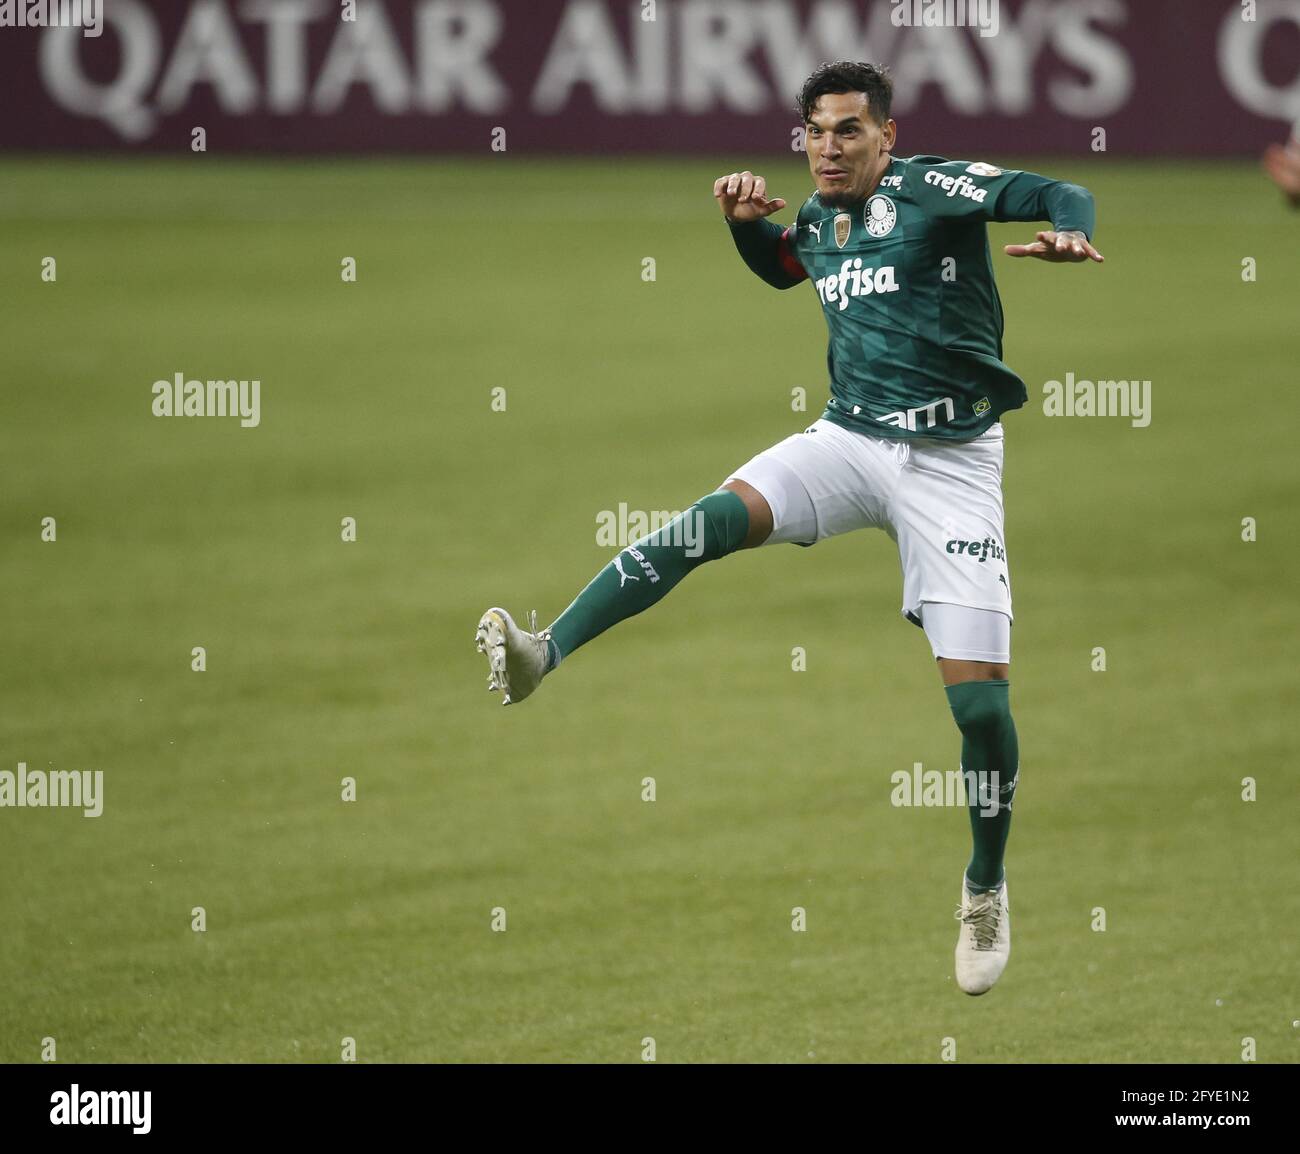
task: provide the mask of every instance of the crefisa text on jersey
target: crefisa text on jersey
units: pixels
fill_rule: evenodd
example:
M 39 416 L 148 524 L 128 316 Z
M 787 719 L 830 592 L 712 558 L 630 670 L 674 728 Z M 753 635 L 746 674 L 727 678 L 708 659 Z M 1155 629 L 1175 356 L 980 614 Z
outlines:
M 988 189 L 979 187 L 965 174 L 954 177 L 934 170 L 930 170 L 925 173 L 924 179 L 925 183 L 937 186 L 946 192 L 947 197 L 951 198 L 960 195 L 981 204 L 988 196 Z
M 874 293 L 892 293 L 900 290 L 895 278 L 895 267 L 891 265 L 878 268 L 864 267 L 861 257 L 844 261 L 838 274 L 833 274 L 815 281 L 815 286 L 821 300 L 826 304 L 838 302 L 841 311 L 847 308 L 849 297 L 870 295 Z

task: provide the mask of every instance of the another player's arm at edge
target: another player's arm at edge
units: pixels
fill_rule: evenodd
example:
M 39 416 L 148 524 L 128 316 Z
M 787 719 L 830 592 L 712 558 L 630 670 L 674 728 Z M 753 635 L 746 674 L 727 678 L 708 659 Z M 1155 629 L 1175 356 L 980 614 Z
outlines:
M 720 177 L 714 184 L 714 195 L 728 224 L 736 248 L 749 268 L 764 281 L 779 289 L 788 289 L 808 278 L 791 250 L 786 229 L 765 217 L 785 207 L 786 202 L 780 198 L 767 199 L 765 179 L 747 171 Z

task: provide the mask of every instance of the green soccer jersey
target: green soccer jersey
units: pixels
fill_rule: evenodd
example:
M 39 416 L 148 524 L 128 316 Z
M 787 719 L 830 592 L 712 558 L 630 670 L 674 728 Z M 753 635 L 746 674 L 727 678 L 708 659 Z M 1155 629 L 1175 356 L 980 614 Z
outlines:
M 787 288 L 807 276 L 814 286 L 830 331 L 827 362 L 832 395 L 823 416 L 844 427 L 891 438 L 934 437 L 965 440 L 981 434 L 1005 412 L 1026 403 L 1024 382 L 1002 362 L 1003 311 L 995 283 L 986 229 L 986 221 L 1051 221 L 1057 230 L 1079 230 L 1091 239 L 1094 222 L 1093 198 L 1085 189 L 1030 173 L 930 156 L 893 159 L 871 197 L 846 209 L 827 207 L 816 192 L 801 206 L 795 223 L 777 239 L 780 263 L 768 281 Z

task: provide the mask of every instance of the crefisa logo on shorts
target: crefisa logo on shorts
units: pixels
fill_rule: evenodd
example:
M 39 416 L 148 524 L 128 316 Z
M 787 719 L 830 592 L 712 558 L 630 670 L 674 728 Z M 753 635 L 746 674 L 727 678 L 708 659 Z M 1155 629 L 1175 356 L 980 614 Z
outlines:
M 1005 560 L 1005 551 L 998 543 L 991 538 L 986 536 L 982 541 L 974 541 L 950 539 L 946 542 L 945 551 L 950 554 L 962 555 L 976 559 L 980 563 L 984 563 L 991 558 L 997 560 Z

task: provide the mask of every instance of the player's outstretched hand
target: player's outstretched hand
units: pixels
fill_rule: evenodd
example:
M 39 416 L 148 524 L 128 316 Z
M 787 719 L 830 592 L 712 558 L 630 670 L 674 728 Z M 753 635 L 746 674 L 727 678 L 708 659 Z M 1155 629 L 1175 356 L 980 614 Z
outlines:
M 1004 249 L 1007 255 L 1015 257 L 1032 257 L 1051 262 L 1082 262 L 1090 259 L 1100 263 L 1105 259 L 1089 242 L 1083 232 L 1071 231 L 1039 231 L 1035 241 L 1025 245 L 1007 245 Z
M 725 217 L 738 223 L 762 219 L 785 207 L 786 202 L 780 198 L 767 199 L 765 178 L 745 171 L 717 178 L 714 185 L 714 194 Z

